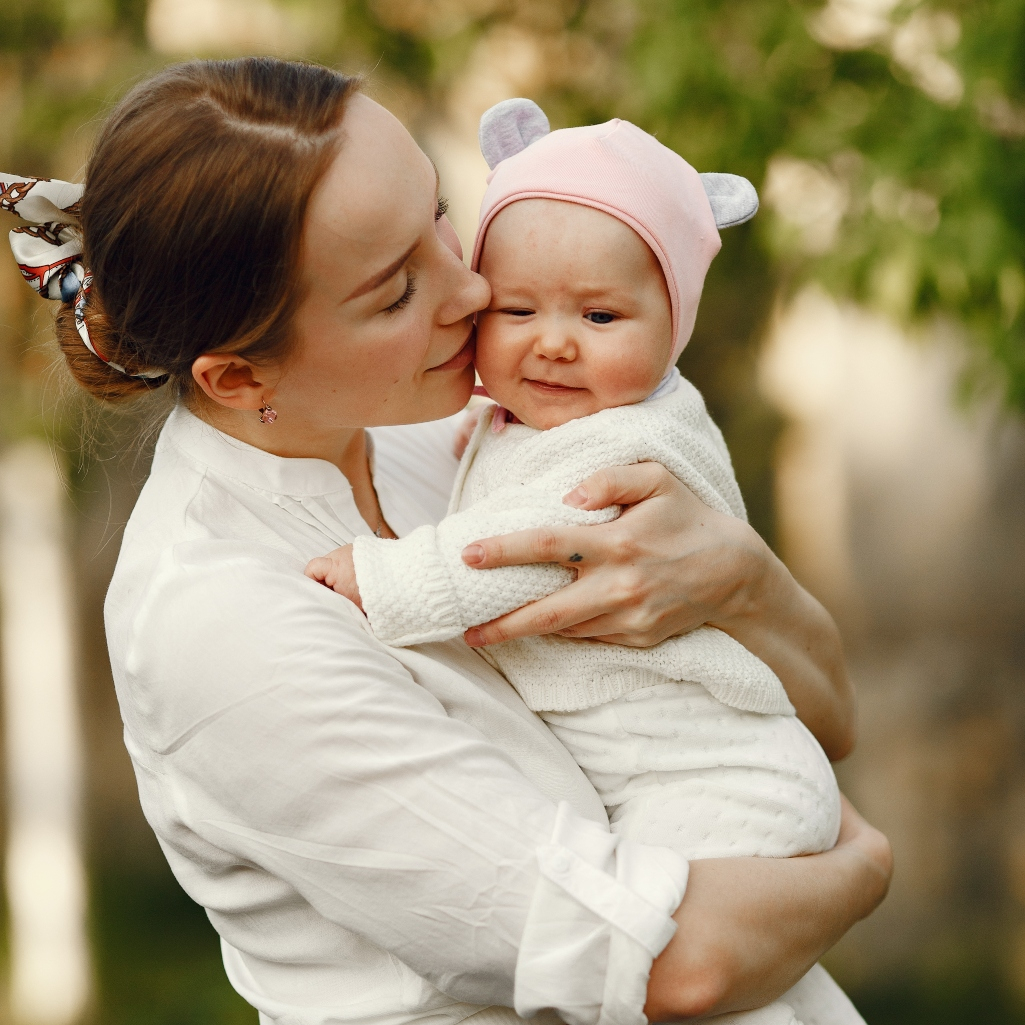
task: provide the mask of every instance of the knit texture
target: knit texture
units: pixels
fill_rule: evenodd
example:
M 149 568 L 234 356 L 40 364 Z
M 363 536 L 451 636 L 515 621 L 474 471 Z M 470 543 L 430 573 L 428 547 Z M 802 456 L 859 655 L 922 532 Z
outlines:
M 490 430 L 492 410 L 485 411 L 461 461 L 448 516 L 436 527 L 425 525 L 398 541 L 361 535 L 354 543 L 354 562 L 364 610 L 375 633 L 384 643 L 401 646 L 447 639 L 545 596 L 573 581 L 575 574 L 562 566 L 542 564 L 475 570 L 463 564 L 460 553 L 467 544 L 490 536 L 533 527 L 596 524 L 619 516 L 618 506 L 590 513 L 564 505 L 561 498 L 590 474 L 607 467 L 646 461 L 660 462 L 709 507 L 727 515 L 747 518 L 722 435 L 709 417 L 700 393 L 681 377 L 676 389 L 658 399 L 632 405 L 610 408 L 543 432 L 515 423 L 496 434 Z M 646 649 L 553 636 L 531 637 L 490 646 L 480 652 L 506 676 L 531 710 L 568 711 L 597 706 L 631 691 L 669 681 L 699 682 L 723 704 L 751 712 L 792 715 L 794 710 L 773 670 L 726 633 L 706 626 Z

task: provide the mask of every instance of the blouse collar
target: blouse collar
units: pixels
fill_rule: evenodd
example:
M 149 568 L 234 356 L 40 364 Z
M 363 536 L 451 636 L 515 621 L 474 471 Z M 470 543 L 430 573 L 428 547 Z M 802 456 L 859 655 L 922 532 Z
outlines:
M 328 461 L 316 458 L 294 458 L 277 456 L 238 440 L 218 430 L 196 416 L 182 405 L 176 405 L 162 429 L 156 450 L 157 454 L 170 447 L 176 448 L 195 461 L 206 465 L 219 474 L 259 490 L 299 498 L 351 492 L 350 483 L 338 467 Z

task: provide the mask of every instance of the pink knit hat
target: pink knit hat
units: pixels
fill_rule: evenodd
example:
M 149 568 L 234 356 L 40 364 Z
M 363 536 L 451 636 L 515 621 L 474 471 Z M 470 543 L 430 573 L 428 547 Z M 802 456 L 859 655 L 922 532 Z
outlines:
M 480 146 L 492 170 L 482 205 L 471 265 L 476 271 L 488 225 L 501 209 L 521 199 L 544 198 L 573 202 L 601 210 L 625 222 L 641 236 L 656 255 L 664 273 L 671 302 L 674 345 L 670 362 L 672 368 L 691 336 L 706 272 L 721 244 L 717 228 L 747 221 L 758 209 L 757 193 L 746 179 L 724 174 L 699 175 L 684 159 L 633 124 L 617 119 L 598 125 L 550 131 L 547 119 L 537 104 L 525 99 L 512 99 L 494 106 L 481 117 Z

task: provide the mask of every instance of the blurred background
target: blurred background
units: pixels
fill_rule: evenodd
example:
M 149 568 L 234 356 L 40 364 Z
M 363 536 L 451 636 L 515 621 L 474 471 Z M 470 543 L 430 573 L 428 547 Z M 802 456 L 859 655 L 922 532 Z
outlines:
M 874 1025 L 1025 1022 L 1025 261 L 1025 0 L 94 0 L 0 0 L 0 169 L 81 181 L 93 136 L 113 102 L 156 67 L 184 57 L 267 53 L 312 59 L 366 74 L 368 92 L 400 117 L 437 163 L 464 248 L 472 237 L 487 170 L 475 144 L 479 114 L 498 100 L 522 94 L 540 102 L 556 128 L 623 116 L 655 134 L 699 169 L 744 174 L 760 189 L 763 212 L 750 224 L 725 234 L 681 368 L 703 391 L 730 444 L 754 524 L 840 622 L 860 700 L 860 746 L 838 771 L 850 798 L 892 838 L 898 870 L 888 902 L 830 953 L 828 965 Z M 110 415 L 80 402 L 56 361 L 49 311 L 20 280 L 12 259 L 0 263 L 0 661 L 3 673 L 4 929 L 0 931 L 0 1021 L 46 1025 L 255 1025 L 256 1015 L 226 985 L 214 931 L 174 882 L 140 813 L 105 654 L 101 607 L 124 524 L 146 470 L 156 408 Z

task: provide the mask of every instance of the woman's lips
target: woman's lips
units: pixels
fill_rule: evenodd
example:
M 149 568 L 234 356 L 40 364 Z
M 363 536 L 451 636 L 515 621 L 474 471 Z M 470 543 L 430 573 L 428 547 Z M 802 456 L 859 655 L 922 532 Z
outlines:
M 443 364 L 429 368 L 429 371 L 452 371 L 465 369 L 473 361 L 475 354 L 475 331 L 471 329 L 466 342 L 458 352 Z

